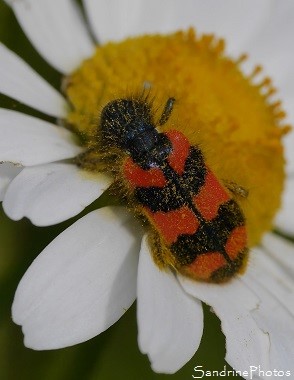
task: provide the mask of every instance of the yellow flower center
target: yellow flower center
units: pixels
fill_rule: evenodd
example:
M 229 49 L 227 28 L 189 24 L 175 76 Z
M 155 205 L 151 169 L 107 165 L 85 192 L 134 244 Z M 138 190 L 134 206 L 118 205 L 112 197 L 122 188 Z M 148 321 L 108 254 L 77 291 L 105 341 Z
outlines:
M 200 146 L 208 164 L 218 177 L 239 190 L 240 194 L 236 199 L 243 209 L 247 222 L 250 246 L 257 244 L 264 232 L 271 229 L 274 216 L 279 207 L 284 178 L 284 162 L 281 138 L 289 128 L 281 123 L 285 115 L 278 102 L 274 103 L 269 100 L 274 90 L 268 77 L 256 85 L 256 77 L 260 70 L 258 66 L 250 76 L 245 76 L 240 69 L 244 56 L 237 60 L 229 59 L 224 53 L 224 41 L 208 35 L 198 37 L 192 29 L 186 32 L 179 32 L 166 36 L 156 35 L 131 38 L 119 43 L 111 43 L 97 47 L 95 55 L 83 63 L 80 68 L 68 78 L 66 92 L 73 109 L 68 115 L 68 121 L 83 138 L 85 145 L 91 147 L 102 107 L 111 100 L 140 92 L 145 87 L 149 87 L 154 100 L 154 108 L 159 116 L 168 98 L 172 97 L 176 99 L 174 110 L 168 122 L 163 126 L 163 130 L 172 129 L 180 130 L 187 136 L 191 143 Z M 248 196 L 242 196 L 243 189 Z

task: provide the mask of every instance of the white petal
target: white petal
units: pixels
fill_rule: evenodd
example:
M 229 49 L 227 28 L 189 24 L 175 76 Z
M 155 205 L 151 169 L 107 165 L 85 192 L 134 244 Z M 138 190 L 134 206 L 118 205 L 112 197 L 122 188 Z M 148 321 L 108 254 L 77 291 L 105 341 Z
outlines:
M 294 97 L 294 76 L 293 72 L 294 56 L 291 49 L 294 31 L 294 24 L 292 21 L 294 17 L 294 2 L 290 0 L 282 1 L 268 1 L 267 11 L 264 14 L 264 21 L 251 35 L 245 44 L 240 44 L 241 49 L 249 54 L 252 59 L 242 67 L 252 67 L 251 60 L 257 63 L 263 66 L 265 75 L 270 76 L 273 80 L 273 84 L 278 90 L 277 98 L 282 99 L 283 108 L 286 110 L 287 118 L 286 122 L 292 125 L 294 124 L 294 111 L 293 107 Z M 287 165 L 287 173 L 294 173 L 294 152 L 293 148 L 294 140 L 294 134 L 293 132 L 285 138 Z M 257 8 L 253 5 L 254 13 Z
M 292 129 L 290 133 L 286 135 L 284 142 L 285 149 L 286 165 L 286 170 L 288 174 L 289 175 L 294 176 L 294 148 L 293 150 L 294 142 L 294 130 Z M 294 96 L 291 98 L 286 98 L 285 106 L 288 114 L 291 125 L 294 126 L 294 111 L 293 107 L 294 101 Z
M 4 200 L 3 199 L 10 182 L 19 174 L 22 169 L 22 168 L 9 163 L 0 163 L 0 201 Z
M 138 274 L 137 309 L 138 326 L 139 332 L 138 340 L 141 352 L 148 354 L 153 370 L 157 372 L 174 373 L 190 360 L 199 346 L 203 330 L 203 315 L 201 303 L 185 293 L 179 284 L 176 277 L 169 271 L 161 271 L 157 268 L 152 260 L 146 237 L 143 240 L 140 254 Z
M 246 371 L 252 366 L 256 366 L 260 365 L 264 368 L 268 368 L 268 356 L 270 344 L 267 334 L 260 329 L 252 316 L 252 311 L 258 309 L 260 302 L 259 298 L 251 291 L 239 279 L 235 279 L 227 284 L 207 284 L 197 282 L 181 277 L 180 280 L 185 290 L 190 294 L 208 304 L 212 306 L 215 313 L 217 314 L 221 321 L 222 330 L 226 337 L 226 361 L 237 370 Z
M 289 271 L 290 274 L 293 278 L 294 270 L 294 245 L 293 243 L 274 234 L 268 234 L 264 236 L 262 243 L 264 249 L 271 257 L 275 259 L 280 266 L 283 267 L 285 271 Z
M 67 104 L 63 97 L 41 77 L 34 71 L 21 59 L 14 53 L 7 49 L 4 45 L 0 43 L 0 92 L 49 115 L 60 117 L 65 117 L 67 108 Z
M 18 20 L 23 30 L 39 52 L 52 66 L 63 73 L 69 73 L 80 65 L 82 61 L 90 56 L 93 52 L 93 45 L 85 26 L 77 6 L 72 0 L 7 0 L 13 9 Z
M 284 191 L 282 207 L 279 212 L 277 216 L 275 221 L 275 225 L 282 231 L 290 235 L 294 236 L 294 174 L 287 179 L 285 186 L 285 191 Z
M 260 28 L 259 33 L 255 33 L 243 48 L 256 63 L 262 64 L 265 73 L 273 79 L 273 84 L 278 90 L 277 98 L 282 99 L 283 108 L 286 110 L 287 118 L 286 122 L 292 125 L 294 124 L 294 112 L 293 108 L 294 96 L 294 76 L 293 72 L 294 56 L 291 49 L 294 32 L 294 24 L 292 21 L 294 17 L 294 2 L 291 0 L 285 0 L 283 1 L 273 1 L 270 8 L 270 11 L 267 16 L 267 22 Z M 294 138 L 294 134 L 292 131 L 291 136 L 287 136 L 285 140 L 287 164 L 287 169 L 288 173 L 294 173 L 294 152 L 293 148 Z
M 292 87 L 292 96 L 294 95 L 293 90 L 293 79 L 294 81 L 292 66 L 293 68 L 294 58 L 290 48 L 292 44 L 292 38 L 294 31 L 294 26 L 292 21 L 294 16 L 294 4 L 292 0 L 285 0 L 283 1 L 270 1 L 265 19 L 266 21 L 252 37 L 243 48 L 247 51 L 254 60 L 262 64 L 266 70 L 266 72 L 272 76 L 278 84 L 282 84 L 284 81 L 286 87 Z M 289 78 L 292 81 L 289 83 Z
M 39 119 L 17 112 L 5 109 L 0 109 L 0 161 L 6 161 L 27 166 L 35 165 L 74 157 L 81 152 L 81 148 L 76 145 L 74 141 L 74 135 L 65 129 Z
M 193 25 L 200 32 L 216 33 L 219 37 L 224 37 L 228 40 L 230 51 L 236 51 L 240 52 L 240 48 L 250 37 L 255 35 L 261 24 L 266 20 L 271 1 L 265 0 L 261 0 L 257 3 L 253 0 L 249 0 L 245 1 L 241 0 L 182 0 L 162 0 L 159 2 L 156 0 L 143 1 L 135 0 L 84 0 L 85 7 L 91 24 L 98 41 L 102 41 L 116 39 L 121 39 L 133 34 L 153 33 L 157 32 L 164 33 L 187 28 Z
M 294 374 L 294 364 L 293 360 L 294 354 L 293 342 L 294 338 L 294 332 L 293 328 L 294 320 L 294 277 L 293 279 L 294 270 L 289 276 L 289 268 L 284 270 L 261 250 L 256 250 L 255 260 L 252 264 L 252 269 L 242 280 L 259 298 L 261 302 L 258 308 L 252 312 L 253 317 L 260 328 L 268 335 L 270 340 L 269 363 L 269 369 L 274 370 L 274 369 L 287 370 Z M 292 248 L 292 258 L 294 254 L 294 245 Z
M 22 325 L 25 336 L 25 346 L 38 350 L 59 348 L 76 344 L 87 340 L 97 335 L 108 328 L 120 318 L 133 302 L 136 296 L 136 287 L 137 265 L 140 240 L 140 232 L 136 234 L 139 226 L 133 224 L 125 210 L 105 208 L 90 213 L 71 226 L 55 239 L 35 260 L 22 279 L 17 289 L 12 309 L 13 319 L 16 323 Z
M 109 186 L 111 179 L 103 174 L 91 175 L 85 172 L 73 165 L 64 163 L 54 163 L 33 167 L 24 168 L 22 172 L 15 178 L 9 186 L 4 199 L 3 204 L 4 210 L 9 217 L 14 220 L 19 220 L 23 217 L 29 218 L 33 224 L 40 226 L 45 226 L 55 224 L 68 219 L 76 215 L 101 195 L 104 190 Z

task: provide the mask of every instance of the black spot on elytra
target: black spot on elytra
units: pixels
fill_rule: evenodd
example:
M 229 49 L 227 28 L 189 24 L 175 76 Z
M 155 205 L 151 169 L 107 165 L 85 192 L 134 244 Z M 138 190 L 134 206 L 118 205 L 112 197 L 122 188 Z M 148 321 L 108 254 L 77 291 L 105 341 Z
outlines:
M 152 212 L 166 212 L 177 209 L 185 205 L 190 206 L 190 198 L 198 193 L 205 181 L 206 169 L 201 151 L 196 147 L 191 147 L 185 164 L 185 168 L 184 172 L 181 176 L 174 171 L 166 164 L 161 167 L 167 181 L 166 185 L 162 187 L 139 187 L 135 189 L 135 197 L 138 202 L 144 206 L 149 208 Z
M 233 199 L 220 206 L 217 216 L 213 220 L 202 222 L 201 223 L 197 231 L 192 235 L 184 234 L 179 236 L 176 242 L 171 245 L 171 251 L 173 254 L 182 265 L 189 265 L 195 260 L 197 256 L 210 252 L 225 252 L 225 245 L 230 235 L 234 228 L 245 225 L 244 217 L 238 205 Z

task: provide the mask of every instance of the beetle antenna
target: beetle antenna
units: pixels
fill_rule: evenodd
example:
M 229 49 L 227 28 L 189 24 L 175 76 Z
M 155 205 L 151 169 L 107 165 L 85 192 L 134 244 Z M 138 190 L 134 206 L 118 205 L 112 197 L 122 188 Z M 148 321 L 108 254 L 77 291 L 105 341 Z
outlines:
M 157 124 L 161 126 L 165 124 L 168 120 L 173 110 L 174 103 L 176 99 L 172 97 L 169 97 L 167 101 L 164 108 L 163 112 Z

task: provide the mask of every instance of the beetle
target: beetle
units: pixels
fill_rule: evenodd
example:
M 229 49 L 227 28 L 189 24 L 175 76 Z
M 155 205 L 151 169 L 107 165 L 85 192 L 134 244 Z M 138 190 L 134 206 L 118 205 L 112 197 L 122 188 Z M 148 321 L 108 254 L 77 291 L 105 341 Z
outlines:
M 220 181 L 207 164 L 201 148 L 190 143 L 183 133 L 176 129 L 163 132 L 159 128 L 167 122 L 174 108 L 175 98 L 168 98 L 159 121 L 155 121 L 152 101 L 147 96 L 135 96 L 112 100 L 102 108 L 97 134 L 100 140 L 100 145 L 111 171 L 116 172 L 116 188 L 123 188 L 131 208 L 149 223 L 149 241 L 154 261 L 159 268 L 171 267 L 178 272 L 196 280 L 219 283 L 227 281 L 243 269 L 247 261 L 248 252 L 247 243 L 247 233 L 245 217 L 238 203 L 232 195 L 233 182 L 230 181 L 230 188 Z

